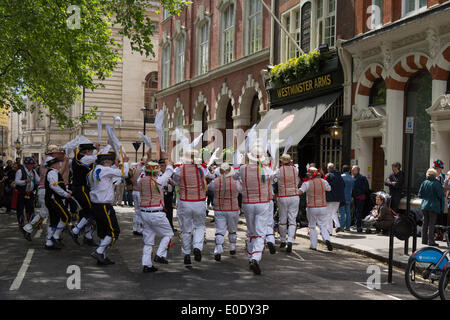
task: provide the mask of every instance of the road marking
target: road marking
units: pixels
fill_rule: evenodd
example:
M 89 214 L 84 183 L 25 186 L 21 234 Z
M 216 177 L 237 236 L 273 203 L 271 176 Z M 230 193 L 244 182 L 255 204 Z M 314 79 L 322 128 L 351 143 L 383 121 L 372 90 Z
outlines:
M 298 257 L 301 261 L 305 261 L 305 259 L 294 251 L 293 249 L 292 252 L 292 253 Z
M 23 263 L 15 279 L 10 288 L 10 291 L 18 290 L 19 289 L 24 278 L 31 261 L 33 255 L 35 250 L 33 249 L 29 249 L 27 253 Z
M 354 283 L 363 287 L 369 290 L 373 291 L 378 292 L 394 300 L 403 300 L 399 298 L 382 292 L 379 290 L 374 290 L 374 289 L 367 286 L 366 284 L 358 282 L 354 282 Z

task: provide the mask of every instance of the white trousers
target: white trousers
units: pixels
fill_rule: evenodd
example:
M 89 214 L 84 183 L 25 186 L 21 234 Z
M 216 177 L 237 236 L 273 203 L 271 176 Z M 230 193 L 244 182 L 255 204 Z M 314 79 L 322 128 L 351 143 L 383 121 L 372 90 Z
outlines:
M 152 253 L 152 247 L 155 243 L 155 235 L 162 237 L 160 243 L 159 247 L 156 254 L 161 257 L 166 257 L 169 244 L 171 238 L 174 234 L 165 213 L 161 211 L 162 212 L 145 212 L 141 211 L 141 215 L 143 223 L 143 238 L 144 244 L 142 260 L 142 265 L 150 267 L 152 266 L 152 261 L 151 257 Z
M 186 255 L 191 253 L 192 247 L 201 250 L 203 249 L 204 238 L 206 229 L 205 227 L 206 211 L 206 202 L 204 201 L 192 202 L 179 200 L 177 206 L 177 216 L 181 224 L 182 253 Z
M 215 238 L 216 244 L 214 254 L 222 254 L 224 250 L 223 251 L 223 246 L 226 232 L 228 231 L 228 236 L 230 244 L 229 251 L 236 250 L 237 230 L 238 223 L 239 219 L 240 210 L 236 211 L 215 211 L 214 216 L 215 223 L 216 229 Z
M 45 204 L 45 188 L 41 189 L 38 189 L 38 200 L 40 204 L 40 208 L 39 215 L 43 218 L 49 217 L 48 216 L 48 209 Z
M 299 196 L 294 196 L 292 197 L 278 197 L 279 219 L 279 231 L 281 242 L 286 242 L 286 231 L 288 231 L 288 237 L 287 241 L 293 244 L 296 230 L 296 219 L 298 214 L 299 206 Z
M 243 204 L 244 215 L 245 215 L 247 226 L 247 238 L 246 242 L 247 246 L 247 252 L 249 261 L 254 260 L 258 262 L 261 260 L 264 247 L 264 239 L 266 235 L 267 229 L 267 213 L 270 206 L 268 201 L 267 203 L 255 204 Z
M 133 191 L 132 193 L 133 201 L 135 212 L 133 219 L 133 231 L 141 233 L 143 232 L 143 223 L 141 215 L 140 202 L 140 192 L 138 191 Z
M 318 236 L 316 226 L 318 226 L 321 232 L 324 241 L 331 239 L 328 232 L 329 220 L 329 216 L 328 211 L 326 206 L 322 208 L 307 208 L 307 214 L 309 230 L 310 236 L 311 248 L 315 249 L 317 246 L 317 240 Z
M 267 212 L 267 225 L 266 238 L 265 236 L 266 243 L 269 243 L 270 242 L 274 244 L 275 243 L 274 230 L 274 220 L 273 218 L 274 204 L 273 200 L 269 202 L 269 208 Z
M 328 202 L 327 204 L 327 208 L 329 216 L 328 229 L 329 233 L 332 234 L 333 232 L 333 221 L 336 227 L 336 228 L 340 228 L 340 224 L 337 212 L 339 208 L 340 203 L 338 202 Z

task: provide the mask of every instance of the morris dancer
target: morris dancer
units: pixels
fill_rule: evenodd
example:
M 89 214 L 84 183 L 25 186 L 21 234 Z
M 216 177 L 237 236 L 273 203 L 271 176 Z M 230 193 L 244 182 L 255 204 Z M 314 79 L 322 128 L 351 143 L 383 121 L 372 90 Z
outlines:
M 120 232 L 119 226 L 114 209 L 112 205 L 114 201 L 114 190 L 113 179 L 119 177 L 127 176 L 129 168 L 128 163 L 129 158 L 125 155 L 124 159 L 123 170 L 119 169 L 119 159 L 116 159 L 115 152 L 104 152 L 97 155 L 96 165 L 89 175 L 89 183 L 91 188 L 90 195 L 92 203 L 92 211 L 97 224 L 97 234 L 101 241 L 99 247 L 90 254 L 95 259 L 96 259 L 99 265 L 106 265 L 115 264 L 106 255 L 107 247 L 115 243 L 118 239 Z
M 238 195 L 242 190 L 241 182 L 231 179 L 234 172 L 230 165 L 227 163 L 223 163 L 220 167 L 220 176 L 215 179 L 209 184 L 208 189 L 214 192 L 214 214 L 216 230 L 215 236 L 216 244 L 214 252 L 215 260 L 220 262 L 223 251 L 223 245 L 226 231 L 228 230 L 228 236 L 230 244 L 230 255 L 236 255 L 237 228 L 239 219 L 240 210 L 238 204 Z
M 247 250 L 250 269 L 257 275 L 261 274 L 261 270 L 259 264 L 261 260 L 264 247 L 264 240 L 267 230 L 268 212 L 270 209 L 269 201 L 270 202 L 269 196 L 270 192 L 269 185 L 272 172 L 268 167 L 263 167 L 262 163 L 265 159 L 261 147 L 255 144 L 252 149 L 253 151 L 247 154 L 249 160 L 249 164 L 245 164 L 239 167 L 235 166 L 236 173 L 232 176 L 236 180 L 241 180 L 243 185 L 242 196 L 243 209 L 247 223 L 248 232 L 247 237 Z
M 158 163 L 154 162 L 147 162 L 145 166 L 145 176 L 140 179 L 138 183 L 138 189 L 140 193 L 140 213 L 143 223 L 143 236 L 144 244 L 142 260 L 143 270 L 144 273 L 153 272 L 159 270 L 153 266 L 151 261 L 152 247 L 155 243 L 155 235 L 162 237 L 158 250 L 154 258 L 155 263 L 169 264 L 166 258 L 169 244 L 171 239 L 174 234 L 165 213 L 163 209 L 163 203 L 164 199 L 163 188 L 167 184 L 173 173 L 173 167 L 168 165 L 163 175 L 159 175 L 160 168 Z
M 308 172 L 312 175 L 310 179 L 306 178 L 298 192 L 301 195 L 306 192 L 307 200 L 307 214 L 309 225 L 310 241 L 311 243 L 310 250 L 317 250 L 317 236 L 316 225 L 320 228 L 322 236 L 325 241 L 329 251 L 333 250 L 330 240 L 330 237 L 328 232 L 329 218 L 326 200 L 326 191 L 331 191 L 331 188 L 327 181 L 322 179 L 318 171 L 315 167 L 310 167 Z
M 286 233 L 288 233 L 286 253 L 292 252 L 292 246 L 295 239 L 296 225 L 296 218 L 298 214 L 299 204 L 298 188 L 299 182 L 299 173 L 297 168 L 291 164 L 291 158 L 289 154 L 283 154 L 280 159 L 281 161 L 281 167 L 276 171 L 275 176 L 278 182 L 278 187 L 277 202 L 279 210 L 279 231 L 281 243 L 280 248 L 286 247 Z
M 209 174 L 207 168 L 197 165 L 200 161 L 197 150 L 185 150 L 184 155 L 183 164 L 174 170 L 173 179 L 175 183 L 179 186 L 179 200 L 177 203 L 177 216 L 180 222 L 182 245 L 182 252 L 184 255 L 184 264 L 188 265 L 191 264 L 190 254 L 193 246 L 194 260 L 200 262 L 201 260 L 205 233 L 206 203 L 206 176 Z
M 71 193 L 67 189 L 60 171 L 63 162 L 58 158 L 54 157 L 48 157 L 46 160 L 47 171 L 45 181 L 45 193 L 46 207 L 48 208 L 50 221 L 45 245 L 45 248 L 49 250 L 60 249 L 63 247 L 60 239 L 60 235 L 64 228 L 69 226 L 70 219 L 70 215 L 64 200 L 71 198 Z
M 72 195 L 81 207 L 79 213 L 80 221 L 72 230 L 73 240 L 79 245 L 78 238 L 81 230 L 87 226 L 86 230 L 85 230 L 83 242 L 91 246 L 95 245 L 93 238 L 94 226 L 93 228 L 94 220 L 92 210 L 92 205 L 89 194 L 90 190 L 87 181 L 87 176 L 94 167 L 94 164 L 97 158 L 97 152 L 99 145 L 93 146 L 95 145 L 86 138 L 79 146 L 72 161 L 72 170 L 73 174 L 72 181 Z

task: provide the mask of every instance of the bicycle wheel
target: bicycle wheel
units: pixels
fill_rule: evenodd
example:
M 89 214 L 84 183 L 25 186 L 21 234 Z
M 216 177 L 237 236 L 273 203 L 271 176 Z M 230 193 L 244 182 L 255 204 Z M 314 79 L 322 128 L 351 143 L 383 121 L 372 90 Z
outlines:
M 440 279 L 439 284 L 439 292 L 441 300 L 450 300 L 450 284 L 449 286 L 450 278 L 450 266 L 447 266 Z
M 419 299 L 426 300 L 431 300 L 439 296 L 439 281 L 436 277 L 432 271 L 437 266 L 433 263 L 428 262 L 424 263 L 416 260 L 417 259 L 410 259 L 406 268 L 405 273 L 405 278 L 406 284 L 408 289 L 412 295 Z

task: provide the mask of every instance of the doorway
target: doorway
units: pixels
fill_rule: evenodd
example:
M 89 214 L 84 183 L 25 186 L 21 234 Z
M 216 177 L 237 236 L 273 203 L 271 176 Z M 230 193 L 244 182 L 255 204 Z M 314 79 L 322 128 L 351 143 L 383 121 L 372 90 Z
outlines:
M 375 137 L 373 139 L 372 162 L 372 184 L 371 189 L 374 191 L 380 191 L 384 189 L 384 172 L 385 156 L 383 148 L 381 147 L 382 143 L 382 137 Z

